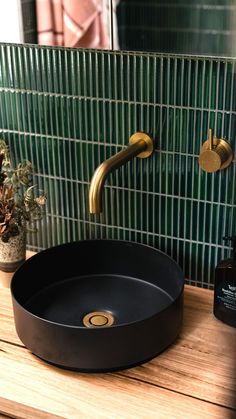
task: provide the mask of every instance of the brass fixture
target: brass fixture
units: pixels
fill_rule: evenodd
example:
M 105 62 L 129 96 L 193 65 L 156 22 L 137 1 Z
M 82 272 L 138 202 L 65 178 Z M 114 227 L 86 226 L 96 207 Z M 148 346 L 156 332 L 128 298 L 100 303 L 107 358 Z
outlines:
M 123 165 L 134 157 L 146 158 L 150 156 L 153 152 L 154 146 L 154 142 L 152 138 L 147 134 L 142 132 L 137 132 L 131 136 L 129 140 L 129 146 L 125 149 L 119 152 L 113 156 L 106 160 L 98 166 L 94 173 L 90 184 L 89 193 L 89 212 L 94 214 L 102 212 L 102 195 L 104 184 L 109 173 L 113 172 L 116 169 Z
M 111 326 L 114 322 L 114 318 L 111 313 L 110 313 L 106 311 L 95 311 L 87 314 L 83 317 L 83 324 L 87 327 L 106 327 Z
M 208 131 L 208 140 L 205 141 L 202 146 L 199 158 L 199 164 L 201 168 L 205 171 L 210 173 L 227 168 L 231 163 L 233 158 L 233 154 L 232 149 L 229 143 L 227 143 L 224 139 L 215 137 L 215 135 L 213 139 L 213 130 L 210 128 Z

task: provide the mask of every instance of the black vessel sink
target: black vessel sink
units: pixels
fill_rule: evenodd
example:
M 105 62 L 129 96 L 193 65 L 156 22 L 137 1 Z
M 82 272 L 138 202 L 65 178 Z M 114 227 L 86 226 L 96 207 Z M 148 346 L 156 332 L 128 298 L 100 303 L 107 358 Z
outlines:
M 16 330 L 20 339 L 31 352 L 46 361 L 64 368 L 88 372 L 110 371 L 128 368 L 145 362 L 156 356 L 171 344 L 179 334 L 182 325 L 184 278 L 182 271 L 175 261 L 162 252 L 152 247 L 132 242 L 113 240 L 85 240 L 56 246 L 40 252 L 29 259 L 14 273 L 11 284 L 11 290 Z

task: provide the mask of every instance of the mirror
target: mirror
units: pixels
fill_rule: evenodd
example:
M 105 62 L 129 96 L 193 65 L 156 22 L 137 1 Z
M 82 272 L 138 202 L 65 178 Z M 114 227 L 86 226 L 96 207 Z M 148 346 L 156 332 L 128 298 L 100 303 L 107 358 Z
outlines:
M 235 29 L 236 15 L 236 0 L 152 0 L 121 0 L 117 8 L 118 31 L 120 50 L 141 51 L 202 55 L 225 56 L 236 56 L 236 33 Z
M 69 14 L 71 18 L 65 17 L 68 25 L 80 40 L 77 44 L 72 40 L 71 44 L 66 46 L 134 51 L 203 55 L 236 57 L 236 33 L 235 29 L 236 15 L 236 0 L 126 0 L 75 0 L 74 5 L 80 4 L 80 27 L 76 29 L 75 21 L 76 12 L 71 9 Z M 38 43 L 52 45 L 60 43 L 61 31 L 57 26 L 54 31 L 54 39 L 45 30 L 50 27 L 54 21 L 51 16 L 48 22 L 46 15 L 52 13 L 52 3 L 55 8 L 66 4 L 67 0 L 8 0 L 8 2 L 1 2 L 0 7 L 2 33 L 0 33 L 0 42 Z M 37 6 L 39 9 L 41 3 L 41 39 L 39 43 L 37 32 Z M 11 37 L 18 24 L 18 40 L 7 38 L 7 29 Z M 4 12 L 3 8 L 8 9 L 9 17 Z M 12 19 L 18 14 L 18 23 Z M 73 0 L 68 0 L 68 5 L 73 4 Z M 98 33 L 101 41 L 96 39 Z M 82 2 L 84 6 L 83 11 L 81 7 Z M 13 24 L 9 25 L 10 18 Z

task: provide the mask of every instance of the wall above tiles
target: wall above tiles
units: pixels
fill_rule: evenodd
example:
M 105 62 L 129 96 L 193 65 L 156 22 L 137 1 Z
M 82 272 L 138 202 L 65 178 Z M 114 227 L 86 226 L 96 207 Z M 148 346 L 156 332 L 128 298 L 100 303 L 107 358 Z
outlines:
M 198 158 L 202 142 L 206 140 L 208 128 L 212 128 L 217 136 L 227 138 L 235 153 L 236 143 L 236 60 L 199 57 L 101 51 L 0 44 L 0 134 L 10 146 L 16 162 L 25 157 L 33 162 L 36 180 L 48 193 L 47 215 L 37 235 L 28 235 L 28 249 L 41 250 L 63 242 L 92 238 L 108 238 L 138 241 L 159 248 L 175 259 L 183 269 L 189 284 L 212 288 L 214 268 L 218 261 L 229 254 L 229 249 L 223 245 L 222 237 L 226 234 L 236 234 L 235 158 L 229 169 L 212 174 L 203 172 L 198 165 Z M 135 159 L 109 177 L 105 185 L 104 204 L 104 213 L 96 216 L 88 214 L 88 188 L 93 172 L 101 162 L 127 145 L 130 136 L 137 131 L 149 132 L 155 139 L 155 153 L 150 159 Z

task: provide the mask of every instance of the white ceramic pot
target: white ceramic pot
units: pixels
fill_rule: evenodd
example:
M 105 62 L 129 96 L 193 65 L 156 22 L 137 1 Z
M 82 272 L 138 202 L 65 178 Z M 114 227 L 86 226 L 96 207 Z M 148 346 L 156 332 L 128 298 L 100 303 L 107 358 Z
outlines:
M 3 242 L 0 238 L 0 270 L 7 272 L 13 272 L 25 261 L 26 255 L 26 235 L 25 230 L 22 229 L 19 235 L 10 238 L 8 242 Z

